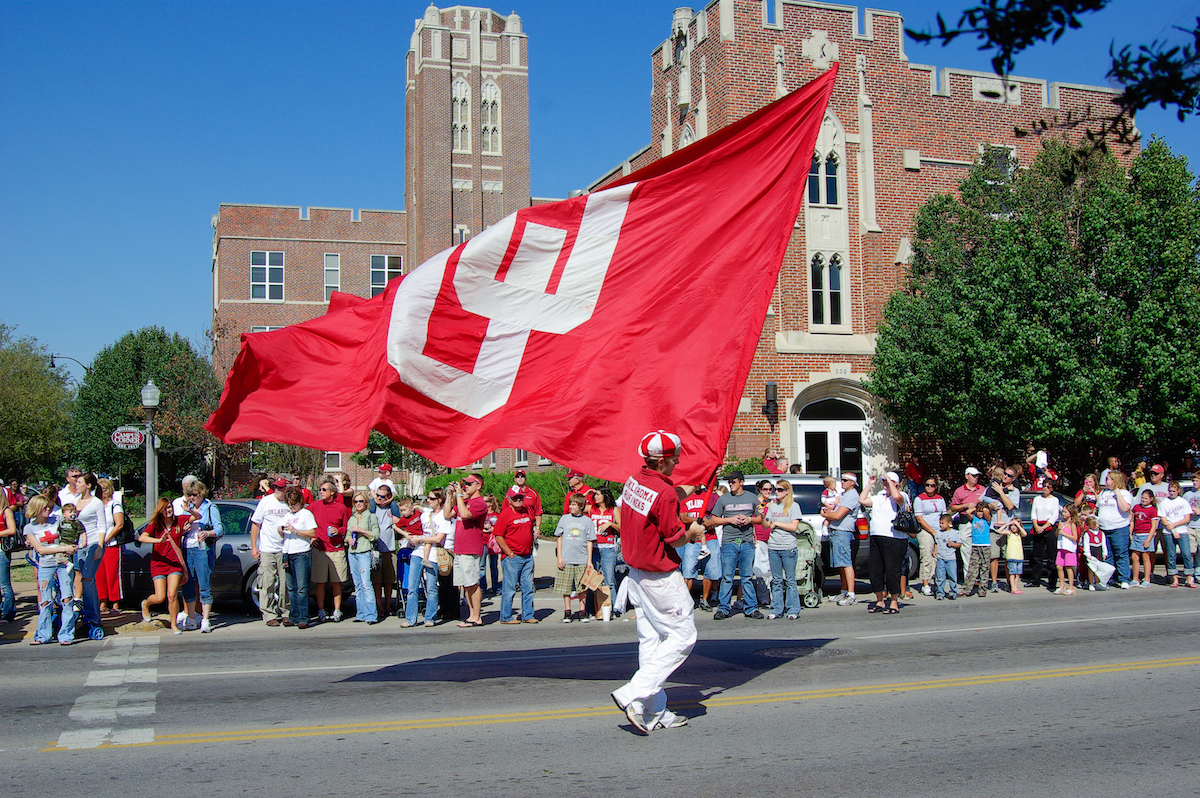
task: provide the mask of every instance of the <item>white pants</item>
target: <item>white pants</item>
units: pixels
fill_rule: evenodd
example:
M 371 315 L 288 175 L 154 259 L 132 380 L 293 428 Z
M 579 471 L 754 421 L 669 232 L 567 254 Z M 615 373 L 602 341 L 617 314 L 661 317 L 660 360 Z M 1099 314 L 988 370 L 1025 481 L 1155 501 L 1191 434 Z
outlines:
M 697 637 L 692 600 L 680 571 L 665 573 L 647 572 L 632 568 L 622 585 L 630 604 L 637 608 L 637 628 L 639 639 L 639 668 L 630 681 L 613 694 L 621 704 L 640 703 L 644 720 L 650 728 L 667 717 L 665 683 L 670 676 L 686 659 L 694 647 Z

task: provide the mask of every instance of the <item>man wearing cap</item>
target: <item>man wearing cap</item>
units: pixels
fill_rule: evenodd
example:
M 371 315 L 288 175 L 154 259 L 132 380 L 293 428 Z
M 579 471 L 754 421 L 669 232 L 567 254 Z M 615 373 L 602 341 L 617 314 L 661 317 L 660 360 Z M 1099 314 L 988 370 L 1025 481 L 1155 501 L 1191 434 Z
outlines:
M 534 611 L 534 588 L 533 581 L 534 561 L 532 553 L 535 534 L 534 511 L 529 506 L 529 496 L 527 492 L 510 492 L 493 528 L 496 542 L 501 549 L 503 577 L 500 611 L 500 622 L 504 624 L 537 623 Z M 521 617 L 518 621 L 514 616 L 512 605 L 519 584 L 522 595 Z
M 576 495 L 582 496 L 585 501 L 585 513 L 590 512 L 593 507 L 591 499 L 591 489 L 584 481 L 580 472 L 572 470 L 567 473 L 568 485 L 568 490 L 564 496 L 563 515 L 569 515 L 570 511 L 569 504 L 571 496 Z
M 1154 464 L 1150 469 L 1150 480 L 1138 488 L 1136 495 L 1138 496 L 1147 489 L 1153 491 L 1157 502 L 1163 502 L 1169 498 L 1169 485 L 1165 479 L 1165 468 L 1160 464 Z
M 853 566 L 853 542 L 856 531 L 856 524 L 860 503 L 856 474 L 852 472 L 843 472 L 841 479 L 842 492 L 838 499 L 838 504 L 832 508 L 821 507 L 821 515 L 829 521 L 830 558 L 832 567 L 839 570 L 841 578 L 841 592 L 837 600 L 838 606 L 849 606 L 856 603 L 855 584 L 856 575 Z
M 757 608 L 759 603 L 752 579 L 756 542 L 753 525 L 761 522 L 761 516 L 757 515 L 757 496 L 744 490 L 744 474 L 740 471 L 733 471 L 728 478 L 730 490 L 717 501 L 713 508 L 711 516 L 704 519 L 704 525 L 710 528 L 724 524 L 721 547 L 721 586 L 719 596 L 720 605 L 713 617 L 715 621 L 728 618 L 732 613 L 733 576 L 736 569 L 741 575 L 743 610 L 746 618 L 763 619 L 763 615 Z
M 283 586 L 283 534 L 279 527 L 291 510 L 283 498 L 290 481 L 280 476 L 272 482 L 273 493 L 261 498 L 251 518 L 251 556 L 259 561 L 260 599 L 260 610 L 268 626 L 279 627 L 289 608 L 287 591 Z
M 631 570 L 621 589 L 637 609 L 636 618 L 639 641 L 639 667 L 630 681 L 612 693 L 612 697 L 638 733 L 646 734 L 657 728 L 672 728 L 686 724 L 688 720 L 667 710 L 664 686 L 671 674 L 686 660 L 696 642 L 693 602 L 679 570 L 680 558 L 676 548 L 703 538 L 703 528 L 696 522 L 685 528 L 681 516 L 680 499 L 691 491 L 686 487 L 675 488 L 669 479 L 682 454 L 679 436 L 661 430 L 644 435 L 637 449 L 645 467 L 627 479 L 621 496 L 623 556 Z
M 447 519 L 457 516 L 458 520 L 453 546 L 454 559 L 453 572 L 453 585 L 463 587 L 468 609 L 468 617 L 457 625 L 462 629 L 483 626 L 481 615 L 480 562 L 485 550 L 483 531 L 488 511 L 486 500 L 481 495 L 483 480 L 481 475 L 472 473 L 458 483 L 452 482 L 446 487 L 449 504 L 446 513 Z
M 507 492 L 507 497 L 511 498 L 515 494 L 520 493 L 524 495 L 523 505 L 533 516 L 534 537 L 537 538 L 537 530 L 540 530 L 541 518 L 543 510 L 540 494 L 533 488 L 527 484 L 527 473 L 523 470 L 517 470 L 514 477 L 514 483 Z
M 369 491 L 372 496 L 380 485 L 387 485 L 391 493 L 395 494 L 395 486 L 393 482 L 390 478 L 393 470 L 392 466 L 388 463 L 383 463 L 376 470 L 377 475 L 369 484 Z
M 974 466 L 966 468 L 964 476 L 965 482 L 955 490 L 952 495 L 949 510 L 950 514 L 961 514 L 969 507 L 974 508 L 975 504 L 981 500 L 986 489 L 979 481 L 980 473 Z M 959 555 L 965 574 L 968 567 L 971 553 L 971 519 L 961 515 L 958 530 L 962 544 L 959 550 Z

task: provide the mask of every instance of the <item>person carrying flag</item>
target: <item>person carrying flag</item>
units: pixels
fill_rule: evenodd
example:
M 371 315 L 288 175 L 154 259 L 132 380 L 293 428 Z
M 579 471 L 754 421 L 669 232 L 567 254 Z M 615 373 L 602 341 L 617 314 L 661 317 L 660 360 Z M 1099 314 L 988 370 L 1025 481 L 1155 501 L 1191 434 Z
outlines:
M 680 499 L 690 492 L 689 487 L 674 487 L 669 479 L 681 456 L 680 436 L 660 430 L 644 435 L 637 449 L 645 464 L 641 470 L 627 479 L 621 498 L 623 555 L 631 570 L 621 589 L 638 610 L 636 619 L 639 642 L 639 667 L 630 681 L 610 695 L 638 733 L 647 734 L 656 728 L 671 728 L 686 725 L 687 719 L 667 710 L 664 686 L 671 674 L 685 661 L 697 641 L 693 603 L 681 573 L 678 548 L 703 538 L 704 528 L 695 521 L 686 526 L 681 518 Z

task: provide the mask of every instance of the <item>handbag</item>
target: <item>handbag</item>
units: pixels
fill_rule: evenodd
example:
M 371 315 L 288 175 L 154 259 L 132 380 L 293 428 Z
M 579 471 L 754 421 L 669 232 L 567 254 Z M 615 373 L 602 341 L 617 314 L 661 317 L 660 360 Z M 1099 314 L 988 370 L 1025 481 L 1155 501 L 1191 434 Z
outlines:
M 918 531 L 914 513 L 909 509 L 901 509 L 896 516 L 893 525 L 894 529 L 911 537 L 915 537 Z
M 768 546 L 764 541 L 756 541 L 753 565 L 753 576 L 758 578 L 765 579 L 771 575 Z
M 14 534 L 3 537 L 0 537 L 0 552 L 7 553 L 12 553 L 27 549 L 25 537 L 18 531 L 14 531 Z

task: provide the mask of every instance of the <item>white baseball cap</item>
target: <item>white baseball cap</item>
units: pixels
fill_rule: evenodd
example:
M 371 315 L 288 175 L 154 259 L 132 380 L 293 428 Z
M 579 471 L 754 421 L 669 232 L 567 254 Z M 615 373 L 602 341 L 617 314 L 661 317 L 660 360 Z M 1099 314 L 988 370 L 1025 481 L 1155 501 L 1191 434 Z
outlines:
M 980 475 L 980 471 L 972 466 L 965 469 L 965 475 L 976 475 L 976 476 Z

